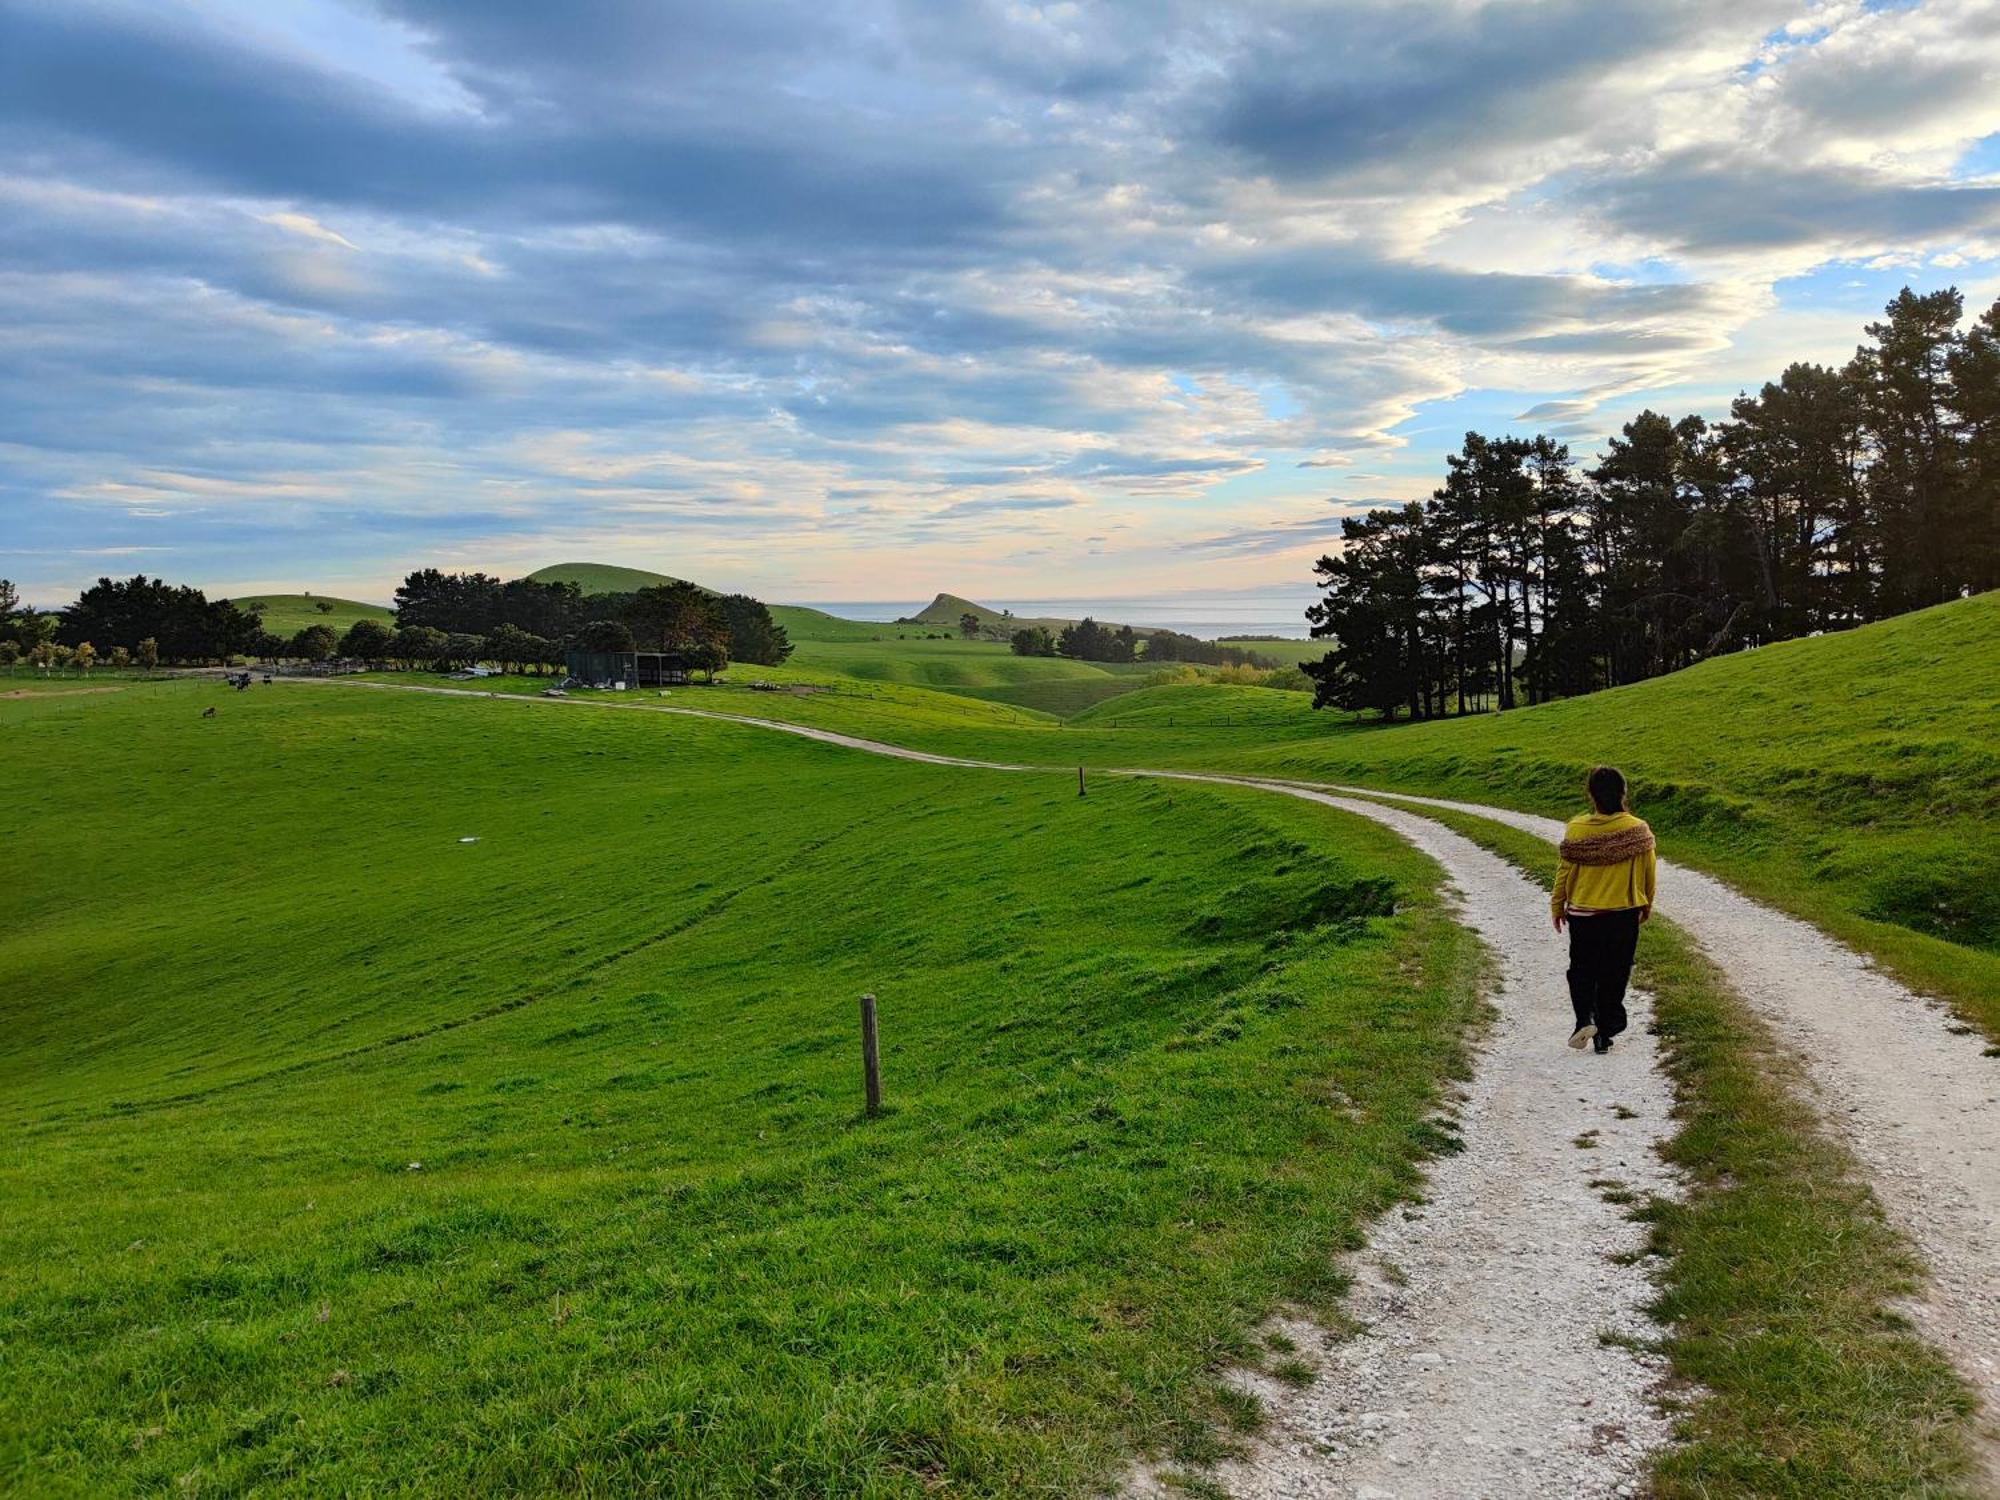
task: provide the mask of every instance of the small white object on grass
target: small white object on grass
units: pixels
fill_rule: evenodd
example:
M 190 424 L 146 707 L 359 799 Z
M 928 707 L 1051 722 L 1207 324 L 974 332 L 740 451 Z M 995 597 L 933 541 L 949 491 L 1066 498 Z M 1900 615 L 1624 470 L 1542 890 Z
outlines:
M 471 844 L 479 842 L 478 836 L 461 837 L 458 842 L 462 844 Z

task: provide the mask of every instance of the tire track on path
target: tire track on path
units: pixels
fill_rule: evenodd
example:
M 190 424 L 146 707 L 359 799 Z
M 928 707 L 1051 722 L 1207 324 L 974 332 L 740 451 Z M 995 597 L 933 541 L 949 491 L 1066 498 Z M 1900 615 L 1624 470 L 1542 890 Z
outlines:
M 1917 995 L 1860 954 L 1803 921 L 1755 902 L 1712 876 L 1661 860 L 1662 906 L 1724 972 L 1734 987 L 1802 1061 L 1818 1108 L 1863 1166 L 1889 1217 L 1914 1243 L 1930 1274 L 1930 1284 L 1909 1310 L 1925 1335 L 1950 1357 L 1985 1405 L 1983 1442 L 1990 1472 L 1994 1455 L 1993 1417 L 2000 1409 L 2000 1059 L 1986 1055 L 1986 1041 L 1937 1001 Z M 1370 792 L 1412 804 L 1469 813 L 1557 842 L 1564 825 L 1532 814 L 1442 799 Z
M 1633 1348 L 1657 1333 L 1646 1311 L 1655 1287 L 1640 1264 L 1647 1233 L 1603 1193 L 1672 1196 L 1680 1189 L 1658 1150 L 1669 1133 L 1673 1092 L 1655 1054 L 1650 996 L 1631 996 L 1632 1027 L 1605 1057 L 1567 1049 L 1566 945 L 1544 922 L 1545 893 L 1505 860 L 1437 822 L 1403 809 L 1308 788 L 1183 773 L 1145 773 L 1258 787 L 1326 805 L 1385 825 L 1447 870 L 1461 921 L 1481 935 L 1497 966 L 1496 1021 L 1481 1042 L 1457 1111 L 1465 1149 L 1430 1162 L 1421 1200 L 1384 1215 L 1347 1268 L 1356 1280 L 1348 1308 L 1368 1329 L 1362 1338 L 1322 1337 L 1320 1373 L 1303 1392 L 1255 1381 L 1273 1424 L 1246 1459 L 1224 1465 L 1216 1476 L 1238 1500 L 1299 1500 L 1324 1496 L 1423 1497 L 1563 1496 L 1584 1499 L 1635 1494 L 1671 1426 L 1653 1397 L 1666 1364 Z

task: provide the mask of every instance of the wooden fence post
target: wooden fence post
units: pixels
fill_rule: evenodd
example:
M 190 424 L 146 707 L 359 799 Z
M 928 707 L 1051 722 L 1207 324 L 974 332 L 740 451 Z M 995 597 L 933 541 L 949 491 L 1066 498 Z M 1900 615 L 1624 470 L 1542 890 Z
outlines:
M 1078 766 L 1078 781 L 1079 797 L 1086 796 L 1085 785 L 1085 774 L 1083 766 Z
M 869 992 L 860 998 L 863 1062 L 864 1066 L 867 1116 L 878 1116 L 881 1109 L 881 1095 L 876 1003 L 875 995 Z

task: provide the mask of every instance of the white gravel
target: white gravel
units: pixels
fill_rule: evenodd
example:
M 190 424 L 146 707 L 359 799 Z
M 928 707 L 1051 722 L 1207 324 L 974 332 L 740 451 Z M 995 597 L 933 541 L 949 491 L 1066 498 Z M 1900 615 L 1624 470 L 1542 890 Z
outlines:
M 1712 877 L 1662 860 L 1659 906 L 1689 933 L 1802 1062 L 1820 1111 L 1862 1164 L 1890 1218 L 1915 1244 L 1931 1275 L 1928 1288 L 1909 1310 L 1924 1334 L 1950 1357 L 1983 1399 L 1988 1419 L 1986 1458 L 1992 1468 L 1992 1417 L 2000 1411 L 2000 1058 L 1984 1056 L 1987 1042 L 1936 1002 L 1917 995 L 1852 950 L 1808 924 L 1759 904 Z M 1396 794 L 1399 801 L 1469 812 L 1556 841 L 1563 827 L 1553 820 L 1497 808 Z
M 1270 1381 L 1246 1381 L 1264 1401 L 1272 1424 L 1247 1460 L 1224 1466 L 1215 1477 L 1239 1500 L 1367 1495 L 1387 1500 L 1509 1496 L 1607 1497 L 1638 1492 L 1650 1453 L 1668 1439 L 1668 1425 L 1651 1394 L 1664 1369 L 1656 1358 L 1603 1342 L 1605 1333 L 1646 1341 L 1659 1333 L 1643 1310 L 1653 1291 L 1644 1263 L 1618 1266 L 1611 1257 L 1640 1254 L 1646 1235 L 1589 1183 L 1614 1180 L 1636 1194 L 1672 1194 L 1678 1187 L 1656 1152 L 1669 1127 L 1671 1088 L 1655 1063 L 1649 997 L 1632 996 L 1631 1028 L 1605 1057 L 1566 1048 L 1572 1018 L 1565 985 L 1566 941 L 1548 927 L 1546 894 L 1503 860 L 1434 821 L 1394 808 L 1301 788 L 1281 789 L 1388 825 L 1448 871 L 1463 922 L 1481 934 L 1497 965 L 1496 1016 L 1456 1115 L 1466 1148 L 1433 1163 L 1422 1203 L 1388 1213 L 1347 1267 L 1356 1279 L 1349 1309 L 1368 1331 L 1348 1340 L 1286 1325 L 1321 1367 L 1314 1384 L 1297 1392 Z

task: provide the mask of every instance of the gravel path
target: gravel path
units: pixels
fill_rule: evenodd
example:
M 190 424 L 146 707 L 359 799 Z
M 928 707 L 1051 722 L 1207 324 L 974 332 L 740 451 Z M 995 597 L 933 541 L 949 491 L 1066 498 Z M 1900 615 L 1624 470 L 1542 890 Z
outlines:
M 1347 786 L 1252 777 L 1130 770 L 1119 772 L 1248 785 L 1318 801 L 1386 823 L 1441 862 L 1461 891 L 1465 921 L 1483 933 L 1503 969 L 1498 1019 L 1461 1109 L 1467 1151 L 1436 1163 L 1428 1202 L 1382 1223 L 1360 1268 L 1355 1308 L 1372 1335 L 1328 1348 L 1321 1378 L 1303 1394 L 1269 1391 L 1279 1436 L 1229 1478 L 1233 1491 L 1252 1496 L 1596 1495 L 1637 1483 L 1642 1451 L 1665 1433 L 1644 1397 L 1648 1362 L 1597 1342 L 1600 1329 L 1643 1335 L 1643 1277 L 1608 1265 L 1606 1255 L 1638 1245 L 1633 1228 L 1586 1186 L 1594 1174 L 1652 1192 L 1670 1186 L 1652 1148 L 1666 1124 L 1668 1087 L 1654 1065 L 1644 996 L 1633 1008 L 1634 1029 L 1606 1059 L 1563 1050 L 1562 945 L 1541 921 L 1545 895 L 1505 862 L 1405 807 L 1438 807 L 1491 819 L 1554 842 L 1560 822 L 1507 809 Z M 1950 1356 L 1993 1414 L 2000 1411 L 2000 1066 L 1979 1035 L 1811 925 L 1750 900 L 1713 877 L 1661 860 L 1661 903 L 1802 1060 L 1820 1109 L 1865 1168 L 1890 1217 L 1918 1248 L 1932 1279 L 1911 1312 L 1927 1337 Z M 636 703 L 616 706 L 731 720 L 895 758 L 1009 771 L 1052 770 L 940 756 L 796 724 Z M 1594 1150 L 1570 1144 L 1587 1130 L 1599 1132 Z M 1350 798 L 1392 796 L 1398 808 Z
M 1349 1340 L 1290 1329 L 1321 1367 L 1306 1390 L 1253 1382 L 1272 1424 L 1248 1460 L 1224 1466 L 1215 1477 L 1238 1500 L 1342 1496 L 1432 1500 L 1500 1496 L 1602 1497 L 1637 1493 L 1651 1451 L 1668 1440 L 1668 1425 L 1650 1395 L 1664 1368 L 1657 1360 L 1602 1341 L 1606 1333 L 1644 1341 L 1658 1333 L 1643 1310 L 1653 1291 L 1643 1266 L 1614 1264 L 1611 1257 L 1642 1252 L 1646 1234 L 1591 1183 L 1616 1184 L 1642 1196 L 1678 1190 L 1656 1151 L 1668 1130 L 1672 1090 L 1655 1062 L 1649 997 L 1632 997 L 1632 1028 L 1605 1057 L 1564 1046 L 1572 1021 L 1565 987 L 1566 945 L 1546 924 L 1546 893 L 1502 859 L 1436 822 L 1400 809 L 1303 788 L 1268 787 L 1382 822 L 1448 871 L 1462 921 L 1481 934 L 1498 967 L 1495 1019 L 1456 1114 L 1466 1149 L 1433 1162 L 1422 1202 L 1384 1216 L 1348 1267 L 1356 1282 L 1348 1309 L 1369 1331 Z
M 1986 1041 L 1937 1002 L 1919 997 L 1863 957 L 1809 924 L 1752 901 L 1711 876 L 1663 860 L 1660 865 L 1661 905 L 1725 971 L 1738 991 L 1803 1061 L 1818 1107 L 1864 1167 L 1890 1218 L 1914 1242 L 1930 1273 L 1930 1286 L 1910 1310 L 1923 1333 L 1952 1359 L 1992 1414 L 2000 1411 L 2000 1058 L 1985 1056 Z M 1556 841 L 1563 830 L 1555 820 L 1479 805 L 1395 794 L 1398 801 L 1471 813 Z

